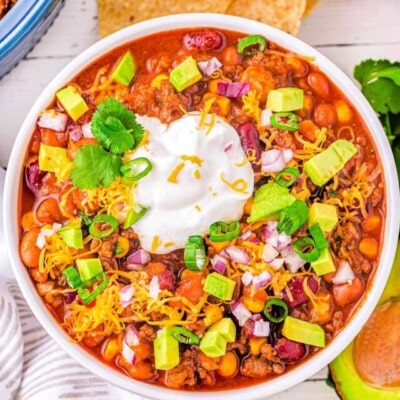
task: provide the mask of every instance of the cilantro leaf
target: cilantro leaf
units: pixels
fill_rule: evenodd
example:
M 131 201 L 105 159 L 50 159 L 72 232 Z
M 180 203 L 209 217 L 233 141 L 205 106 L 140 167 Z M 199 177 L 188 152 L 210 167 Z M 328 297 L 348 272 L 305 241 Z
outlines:
M 368 59 L 363 61 L 355 67 L 354 72 L 354 76 L 359 82 L 363 86 L 369 82 L 376 77 L 376 73 L 392 67 L 394 65 L 388 60 L 376 60 Z
M 122 159 L 119 157 L 107 152 L 99 145 L 85 145 L 80 148 L 76 154 L 73 163 L 73 167 L 71 171 L 71 175 L 72 183 L 77 187 L 81 189 L 90 189 L 101 185 L 105 187 L 109 186 L 120 173 L 120 169 L 122 165 Z
M 390 80 L 385 78 L 380 78 L 362 87 L 362 91 L 365 96 L 370 103 L 374 110 L 378 113 L 382 113 L 384 114 L 389 112 L 396 113 L 400 113 L 400 86 L 398 86 Z
M 396 85 L 400 86 L 400 63 L 395 63 L 399 65 L 397 65 L 383 70 L 376 73 L 376 76 L 391 79 Z
M 121 103 L 112 98 L 106 98 L 105 101 L 99 104 L 92 118 L 91 125 L 94 136 L 103 147 L 114 154 L 119 154 L 137 147 L 143 136 L 143 127 L 137 123 L 135 115 Z

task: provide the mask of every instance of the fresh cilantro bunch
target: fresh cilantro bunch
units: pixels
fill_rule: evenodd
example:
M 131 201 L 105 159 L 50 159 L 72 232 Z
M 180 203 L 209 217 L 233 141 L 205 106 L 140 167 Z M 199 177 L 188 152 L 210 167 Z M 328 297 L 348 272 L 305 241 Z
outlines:
M 387 60 L 376 60 L 368 59 L 357 65 L 354 70 L 354 77 L 360 82 L 362 92 L 370 103 L 373 108 L 378 114 L 392 148 L 399 177 L 400 177 L 400 62 L 391 62 Z
M 100 103 L 92 117 L 91 128 L 94 136 L 100 145 L 85 145 L 80 148 L 76 154 L 73 163 L 71 174 L 72 183 L 77 187 L 83 189 L 89 189 L 101 186 L 107 187 L 114 181 L 116 177 L 121 175 L 122 157 L 123 153 L 137 147 L 142 139 L 144 131 L 142 126 L 136 122 L 136 116 L 121 103 L 112 98 L 106 98 L 104 102 Z

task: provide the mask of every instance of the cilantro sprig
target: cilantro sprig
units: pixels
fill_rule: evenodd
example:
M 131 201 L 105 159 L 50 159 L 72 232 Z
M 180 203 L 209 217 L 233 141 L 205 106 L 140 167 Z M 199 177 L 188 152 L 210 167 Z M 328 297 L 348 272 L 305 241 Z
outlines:
M 138 146 L 143 137 L 144 130 L 142 126 L 136 122 L 136 116 L 121 103 L 112 98 L 106 98 L 104 102 L 100 103 L 92 117 L 91 128 L 94 136 L 99 143 L 98 145 L 84 145 L 77 152 L 73 161 L 73 167 L 71 171 L 71 178 L 73 185 L 81 189 L 89 189 L 101 186 L 107 187 L 114 181 L 117 176 L 121 176 L 122 157 L 124 152 L 134 149 Z
M 400 177 L 400 62 L 391 62 L 388 60 L 376 60 L 368 59 L 357 65 L 354 70 L 354 77 L 361 83 L 361 90 L 373 108 L 378 114 L 392 148 L 396 164 L 398 174 Z

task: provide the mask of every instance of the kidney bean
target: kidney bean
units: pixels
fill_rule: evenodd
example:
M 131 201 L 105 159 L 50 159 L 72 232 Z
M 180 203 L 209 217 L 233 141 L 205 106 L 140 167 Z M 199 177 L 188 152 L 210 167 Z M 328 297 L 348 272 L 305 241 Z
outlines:
M 292 71 L 293 77 L 297 78 L 301 78 L 306 76 L 309 70 L 308 64 L 302 60 L 296 57 L 287 57 L 285 61 L 286 61 L 286 63 L 290 65 Z
M 293 362 L 297 361 L 303 357 L 306 353 L 306 348 L 304 344 L 292 341 L 285 338 L 280 338 L 274 346 L 274 348 L 277 352 L 278 356 L 283 360 L 287 362 Z
M 36 160 L 27 165 L 25 169 L 25 181 L 28 188 L 35 194 L 40 190 L 40 187 L 42 183 L 42 180 L 46 172 L 40 171 L 39 167 L 39 163 L 38 160 Z
M 63 218 L 57 201 L 53 198 L 50 197 L 45 199 L 41 202 L 36 210 L 36 218 L 39 222 L 46 223 L 62 222 Z
M 65 303 L 69 304 L 73 302 L 76 298 L 77 294 L 76 291 L 72 291 L 74 292 L 68 292 L 63 294 L 64 299 Z
M 34 229 L 27 231 L 23 236 L 21 240 L 20 247 L 20 254 L 22 262 L 29 268 L 37 268 L 39 265 L 39 260 L 41 251 L 36 245 L 37 238 L 40 232 L 40 228 L 34 228 Z
M 289 300 L 289 297 L 286 291 L 284 293 L 283 298 L 290 308 L 294 308 L 307 302 L 309 297 L 305 293 L 303 287 L 303 282 L 295 277 L 287 284 L 291 294 L 292 300 Z M 316 293 L 318 289 L 318 282 L 312 277 L 308 277 L 307 282 L 308 286 L 313 293 Z
M 316 71 L 309 73 L 307 81 L 313 92 L 325 100 L 327 100 L 330 98 L 331 92 L 329 83 L 327 79 L 321 72 Z
M 175 277 L 172 271 L 168 269 L 166 269 L 158 275 L 160 289 L 163 290 L 173 291 L 175 287 Z
M 238 127 L 238 132 L 243 150 L 244 150 L 247 155 L 254 154 L 254 159 L 252 162 L 252 166 L 254 170 L 259 168 L 258 160 L 259 161 L 261 157 L 261 149 L 258 130 L 253 123 L 247 122 Z
M 334 107 L 331 104 L 327 103 L 320 103 L 315 107 L 314 112 L 314 119 L 316 123 L 319 127 L 331 127 L 335 124 L 337 120 L 336 111 Z
M 223 34 L 218 32 L 213 32 L 205 31 L 203 32 L 199 32 L 189 33 L 185 34 L 183 40 L 183 44 L 186 49 L 191 51 L 195 50 L 204 51 L 218 50 L 224 47 L 226 42 L 226 38 Z

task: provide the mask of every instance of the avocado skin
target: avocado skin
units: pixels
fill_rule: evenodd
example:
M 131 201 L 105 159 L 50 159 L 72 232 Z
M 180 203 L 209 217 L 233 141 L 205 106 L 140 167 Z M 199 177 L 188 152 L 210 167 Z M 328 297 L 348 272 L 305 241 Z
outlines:
M 353 361 L 353 356 L 354 340 L 337 358 L 333 360 L 329 366 L 330 372 L 337 392 L 342 400 L 400 400 L 400 389 L 389 390 L 376 388 L 364 382 L 358 374 Z M 397 247 L 396 255 L 390 275 L 384 291 L 379 301 L 379 305 L 383 304 L 389 299 L 393 297 L 400 297 L 400 285 L 397 283 L 400 282 L 400 241 Z

